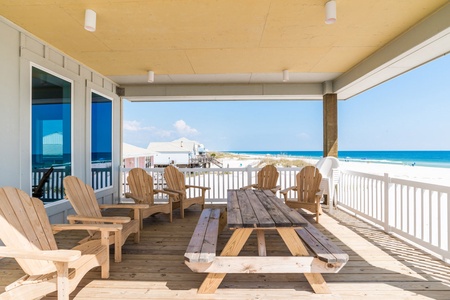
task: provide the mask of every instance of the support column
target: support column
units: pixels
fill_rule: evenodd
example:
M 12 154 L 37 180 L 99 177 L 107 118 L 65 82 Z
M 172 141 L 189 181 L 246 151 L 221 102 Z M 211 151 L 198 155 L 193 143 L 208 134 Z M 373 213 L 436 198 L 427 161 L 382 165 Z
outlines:
M 337 94 L 333 93 L 323 95 L 323 157 L 331 156 L 338 157 L 338 130 L 337 107 Z

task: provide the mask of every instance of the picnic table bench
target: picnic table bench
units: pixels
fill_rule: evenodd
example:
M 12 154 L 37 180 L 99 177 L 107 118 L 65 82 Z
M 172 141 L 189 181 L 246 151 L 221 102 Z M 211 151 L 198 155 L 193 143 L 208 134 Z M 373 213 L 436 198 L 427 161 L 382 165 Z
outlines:
M 218 209 L 207 208 L 203 210 L 185 254 L 185 263 L 192 271 L 209 273 L 207 277 L 199 289 L 197 293 L 214 293 L 227 273 L 304 273 L 308 281 L 316 293 L 330 293 L 326 283 L 320 273 L 336 273 L 345 265 L 349 258 L 337 245 L 324 235 L 294 210 L 289 208 L 269 191 L 243 191 L 231 190 L 229 194 L 229 200 L 228 211 L 222 212 Z M 264 230 L 277 230 L 291 252 L 292 256 L 266 256 L 265 247 Z M 258 256 L 237 256 L 253 230 L 256 230 L 258 241 Z M 227 219 L 228 227 L 235 231 L 220 255 L 216 255 L 218 237 L 225 225 L 225 219 Z M 237 209 L 242 215 L 236 216 L 235 208 L 237 198 L 248 199 L 240 204 L 253 206 L 251 211 L 241 207 Z M 266 206 L 266 214 L 259 215 L 261 222 L 257 220 L 256 215 L 248 213 L 255 210 L 258 205 Z M 272 223 L 273 219 L 265 218 L 271 214 L 276 214 L 272 217 L 280 222 L 279 227 Z M 255 220 L 259 223 L 265 223 L 264 227 L 259 227 L 254 224 Z M 259 202 L 255 198 L 262 200 L 257 204 L 252 202 Z M 246 222 L 246 218 L 253 221 Z

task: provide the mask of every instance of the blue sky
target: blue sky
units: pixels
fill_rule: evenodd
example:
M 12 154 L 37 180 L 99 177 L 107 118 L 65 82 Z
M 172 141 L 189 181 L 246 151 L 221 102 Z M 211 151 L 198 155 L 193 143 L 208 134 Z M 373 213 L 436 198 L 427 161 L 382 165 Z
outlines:
M 240 150 L 305 151 L 322 149 L 322 101 L 253 101 L 144 103 L 124 101 L 124 142 L 146 148 L 149 142 L 170 141 L 183 137 L 203 143 L 208 150 Z M 450 54 L 393 79 L 345 101 L 338 101 L 339 150 L 450 150 Z

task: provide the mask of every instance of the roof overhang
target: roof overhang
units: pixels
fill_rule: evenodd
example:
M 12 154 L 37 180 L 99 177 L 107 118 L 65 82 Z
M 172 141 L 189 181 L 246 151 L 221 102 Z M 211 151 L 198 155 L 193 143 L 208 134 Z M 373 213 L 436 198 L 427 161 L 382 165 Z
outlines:
M 292 100 L 321 100 L 324 94 L 336 93 L 339 100 L 346 100 L 366 90 L 449 52 L 450 4 L 448 0 L 382 0 L 376 1 L 338 0 L 338 21 L 332 25 L 323 24 L 325 0 L 284 0 L 201 1 L 195 0 L 173 1 L 120 0 L 91 2 L 88 6 L 84 1 L 63 2 L 22 0 L 18 1 L 0 1 L 1 18 L 57 49 L 120 86 L 118 94 L 131 101 Z M 97 30 L 91 33 L 83 29 L 84 13 L 87 7 L 97 12 Z M 154 71 L 154 83 L 147 82 L 148 70 Z M 282 70 L 289 70 L 289 80 L 283 83 Z
M 448 4 L 401 35 L 368 57 L 348 71 L 324 82 L 292 83 L 215 84 L 211 83 L 203 84 L 162 84 L 142 85 L 124 84 L 124 98 L 130 101 L 207 101 L 218 100 L 225 101 L 278 100 L 322 100 L 325 93 L 336 93 L 339 100 L 346 100 L 369 89 L 450 52 L 450 4 Z M 290 75 L 307 78 L 308 74 Z M 271 74 L 271 76 L 279 76 L 279 74 Z

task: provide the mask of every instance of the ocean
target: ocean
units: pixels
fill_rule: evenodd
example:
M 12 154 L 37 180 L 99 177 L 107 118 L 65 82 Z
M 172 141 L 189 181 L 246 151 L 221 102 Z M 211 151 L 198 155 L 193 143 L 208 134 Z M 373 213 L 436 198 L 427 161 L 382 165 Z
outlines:
M 345 161 L 364 162 L 391 164 L 412 165 L 434 167 L 450 168 L 450 151 L 339 151 L 338 158 Z M 318 159 L 322 158 L 322 151 L 223 151 L 230 153 L 252 155 L 277 156 L 286 156 L 303 158 Z

